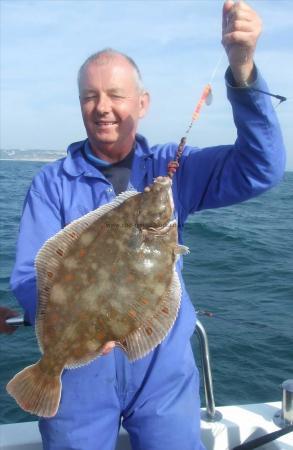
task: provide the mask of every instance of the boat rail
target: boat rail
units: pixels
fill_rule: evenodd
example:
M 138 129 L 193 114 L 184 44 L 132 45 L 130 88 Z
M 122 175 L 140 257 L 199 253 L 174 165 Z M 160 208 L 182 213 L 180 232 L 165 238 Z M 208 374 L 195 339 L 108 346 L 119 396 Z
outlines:
M 206 410 L 201 413 L 201 419 L 210 422 L 216 422 L 221 420 L 222 414 L 218 411 L 215 408 L 214 394 L 213 389 L 212 372 L 210 360 L 210 355 L 208 339 L 207 334 L 203 325 L 199 320 L 197 320 L 196 327 L 195 331 L 199 342 L 201 362 L 202 372 L 202 377 L 204 385 L 205 396 L 206 404 Z

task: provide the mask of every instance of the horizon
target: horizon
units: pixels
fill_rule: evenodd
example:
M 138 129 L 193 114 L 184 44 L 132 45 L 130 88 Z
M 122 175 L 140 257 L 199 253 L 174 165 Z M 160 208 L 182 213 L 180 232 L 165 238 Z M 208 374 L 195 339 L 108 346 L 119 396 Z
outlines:
M 57 158 L 53 159 L 49 158 L 40 159 L 34 158 L 29 159 L 27 158 L 20 159 L 14 158 L 2 158 L 0 154 L 0 161 L 5 161 L 26 162 L 45 162 L 43 163 L 49 162 L 53 162 L 61 158 Z M 14 149 L 12 150 L 16 150 L 20 152 L 40 151 L 40 152 L 44 151 L 45 152 L 52 152 L 61 153 L 58 156 L 62 157 L 62 154 L 65 158 L 66 154 L 66 150 L 65 152 L 54 149 Z M 293 172 L 293 168 L 286 168 L 284 173 Z M 9 151 L 9 149 L 1 149 L 0 147 L 0 151 L 6 150 Z
M 170 141 L 179 142 L 190 121 L 192 112 L 204 86 L 209 80 L 224 50 L 221 45 L 221 22 L 222 0 L 173 1 L 169 0 L 143 1 L 79 0 L 29 0 L 2 0 L 0 4 L 1 10 L 1 137 L 0 148 L 5 149 L 66 150 L 71 142 L 82 140 L 86 137 L 79 106 L 76 78 L 79 67 L 89 54 L 104 47 L 113 47 L 133 57 L 141 70 L 144 83 L 152 97 L 151 107 L 147 116 L 140 124 L 138 132 L 146 136 L 151 145 Z M 293 171 L 292 83 L 293 75 L 293 3 L 289 0 L 252 0 L 248 3 L 258 11 L 263 21 L 263 32 L 259 41 L 255 59 L 257 65 L 269 85 L 270 92 L 288 97 L 288 101 L 281 104 L 276 109 L 282 129 L 288 156 L 286 170 Z M 230 105 L 226 98 L 224 76 L 228 59 L 224 55 L 212 83 L 214 101 L 211 106 L 203 108 L 199 121 L 192 127 L 187 144 L 199 147 L 233 143 L 236 136 Z

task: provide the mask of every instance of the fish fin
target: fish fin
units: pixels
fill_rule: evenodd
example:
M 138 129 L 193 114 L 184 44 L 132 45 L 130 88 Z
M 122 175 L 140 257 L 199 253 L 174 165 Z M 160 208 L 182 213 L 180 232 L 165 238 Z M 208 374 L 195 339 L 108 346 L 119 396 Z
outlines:
M 121 342 L 119 341 L 115 341 L 115 346 L 122 349 L 125 353 L 127 353 L 127 349 L 126 345 L 127 345 L 125 341 Z
M 190 251 L 188 247 L 184 245 L 177 244 L 174 250 L 174 253 L 177 255 L 185 255 L 190 253 Z
M 43 336 L 43 319 L 46 312 L 47 305 L 51 290 L 54 283 L 54 277 L 58 270 L 63 259 L 72 243 L 80 237 L 83 232 L 102 216 L 118 206 L 128 199 L 138 194 L 137 191 L 126 191 L 117 196 L 112 202 L 104 205 L 74 221 L 65 227 L 52 237 L 47 240 L 37 254 L 35 261 L 35 266 L 37 275 L 38 297 L 38 305 L 36 327 L 36 334 L 41 352 L 43 352 L 42 338 Z
M 55 415 L 58 409 L 61 395 L 61 373 L 55 376 L 51 376 L 45 373 L 40 367 L 40 361 L 35 364 L 29 366 L 24 369 L 13 377 L 6 387 L 7 391 L 16 401 L 22 409 L 33 414 L 44 417 L 51 417 Z
M 162 342 L 169 332 L 176 320 L 180 306 L 181 298 L 181 288 L 179 278 L 177 273 L 174 269 L 171 286 L 165 298 L 159 304 L 154 315 L 145 323 L 136 330 L 126 337 L 123 343 L 126 348 L 129 361 L 134 361 L 143 357 L 146 355 Z
M 115 207 L 116 206 L 120 204 L 129 198 L 138 194 L 139 194 L 139 192 L 133 189 L 129 190 L 128 190 L 121 193 L 116 197 L 114 201 L 109 204 L 116 203 Z
M 69 361 L 69 363 L 65 365 L 65 368 L 69 370 L 74 369 L 80 368 L 89 364 L 94 360 L 102 355 L 102 353 L 101 351 L 96 354 L 91 355 L 91 357 L 80 361 L 76 361 L 71 363 Z

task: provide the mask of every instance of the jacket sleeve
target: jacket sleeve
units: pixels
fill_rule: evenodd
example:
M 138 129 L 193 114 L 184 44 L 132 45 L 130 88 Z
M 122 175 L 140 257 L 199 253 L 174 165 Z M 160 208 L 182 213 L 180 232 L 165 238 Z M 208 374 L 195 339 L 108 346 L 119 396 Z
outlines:
M 237 138 L 235 144 L 206 148 L 201 150 L 189 147 L 184 150 L 180 164 L 182 168 L 178 171 L 179 199 L 184 212 L 183 222 L 189 213 L 204 209 L 222 207 L 246 200 L 260 194 L 278 183 L 283 176 L 285 165 L 285 151 L 282 136 L 277 118 L 269 96 L 254 90 L 258 89 L 268 92 L 268 88 L 259 73 L 256 70 L 256 81 L 248 87 L 242 88 L 234 88 L 227 83 L 227 94 L 232 106 L 234 121 L 237 131 Z
M 16 259 L 10 281 L 10 286 L 12 291 L 23 308 L 25 312 L 25 318 L 33 325 L 35 321 L 37 297 L 36 279 L 36 275 L 34 263 L 37 253 L 42 246 L 44 242 L 58 232 L 61 228 L 60 208 L 58 206 L 58 199 L 52 195 L 52 186 L 49 187 L 51 181 L 46 181 L 43 173 L 41 171 L 34 179 L 25 200 L 21 219 L 16 251 Z

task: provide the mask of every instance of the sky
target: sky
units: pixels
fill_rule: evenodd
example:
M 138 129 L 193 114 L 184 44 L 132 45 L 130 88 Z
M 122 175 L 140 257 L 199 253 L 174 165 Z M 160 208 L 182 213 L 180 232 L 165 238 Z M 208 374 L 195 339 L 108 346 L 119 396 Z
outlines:
M 150 144 L 178 142 L 189 124 L 192 113 L 204 86 L 209 80 L 219 60 L 221 61 L 212 83 L 213 91 L 213 103 L 203 109 L 199 121 L 194 124 L 188 139 L 189 144 L 201 147 L 233 143 L 236 136 L 230 105 L 226 97 L 224 74 L 227 67 L 227 59 L 221 44 L 221 30 L 222 0 L 69 0 L 0 0 L 1 12 L 1 22 L 0 49 L 1 53 L 0 148 L 13 149 L 53 149 L 66 151 L 67 146 L 86 137 L 79 106 L 76 78 L 80 65 L 92 53 L 106 47 L 112 47 L 129 55 L 136 61 L 142 73 L 144 85 L 151 94 L 151 106 L 147 116 L 141 121 L 139 131 L 147 137 Z M 288 97 L 288 101 L 278 106 L 276 110 L 280 121 L 288 153 L 287 170 L 293 169 L 293 0 L 250 0 L 249 4 L 258 12 L 263 21 L 263 30 L 255 56 L 255 62 L 268 83 L 271 92 Z

